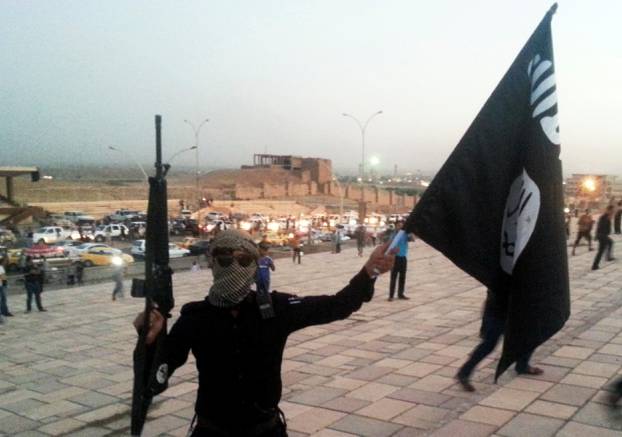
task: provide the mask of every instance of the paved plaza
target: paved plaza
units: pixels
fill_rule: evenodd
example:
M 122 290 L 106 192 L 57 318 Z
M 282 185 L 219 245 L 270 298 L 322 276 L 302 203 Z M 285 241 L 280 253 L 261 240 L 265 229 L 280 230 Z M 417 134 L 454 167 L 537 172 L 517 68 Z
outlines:
M 540 377 L 519 377 L 510 369 L 495 386 L 493 377 L 498 351 L 473 374 L 477 393 L 464 393 L 452 377 L 477 342 L 485 289 L 420 240 L 411 246 L 407 285 L 408 301 L 387 302 L 388 274 L 378 280 L 374 300 L 347 320 L 306 329 L 290 336 L 282 370 L 284 386 L 281 407 L 286 412 L 290 436 L 452 436 L 621 436 L 622 418 L 605 406 L 606 388 L 622 371 L 622 262 L 604 263 L 599 271 L 590 271 L 594 253 L 580 246 L 577 256 L 570 258 L 572 317 L 561 332 L 536 351 L 533 362 L 546 370 Z M 142 308 L 142 300 L 127 298 L 111 303 L 112 282 L 47 292 L 42 297 L 49 312 L 24 314 L 24 295 L 10 295 L 9 304 L 15 316 L 0 326 L 0 435 L 21 436 L 73 435 L 90 437 L 128 434 L 132 379 L 131 354 L 137 337 L 130 322 Z M 364 263 L 351 248 L 339 254 L 322 253 L 303 257 L 303 265 L 293 265 L 289 259 L 278 259 L 272 287 L 304 295 L 337 292 Z M 192 417 L 197 378 L 192 358 L 173 375 L 171 387 L 155 400 L 143 435 L 184 436 Z M 175 275 L 176 316 L 183 303 L 204 298 L 211 281 L 209 270 L 198 273 L 184 272 Z

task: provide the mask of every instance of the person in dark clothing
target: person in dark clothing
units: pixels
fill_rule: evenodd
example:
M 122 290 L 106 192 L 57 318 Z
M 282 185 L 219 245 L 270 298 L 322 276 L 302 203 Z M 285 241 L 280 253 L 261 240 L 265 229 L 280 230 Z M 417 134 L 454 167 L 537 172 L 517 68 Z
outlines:
M 79 262 L 75 264 L 75 278 L 78 285 L 82 285 L 83 284 L 84 266 L 81 262 Z
M 357 244 L 357 253 L 359 257 L 363 257 L 363 252 L 366 240 L 367 233 L 366 228 L 363 224 L 359 224 L 355 231 L 355 237 Z
M 590 209 L 586 209 L 584 214 L 579 218 L 578 225 L 578 231 L 576 240 L 573 246 L 572 253 L 574 257 L 576 249 L 582 238 L 585 238 L 588 242 L 589 251 L 593 250 L 592 247 L 592 241 L 591 232 L 594 222 L 589 210 Z
M 290 240 L 290 245 L 292 249 L 292 260 L 295 264 L 297 259 L 298 264 L 301 264 L 302 246 L 302 244 L 300 238 L 295 232 L 293 236 Z
M 619 201 L 617 205 L 617 209 L 615 213 L 614 220 L 614 233 L 617 234 L 621 234 L 622 232 L 621 228 L 622 214 L 622 201 Z
M 31 311 L 33 296 L 37 307 L 40 312 L 48 311 L 42 306 L 41 296 L 43 279 L 43 273 L 40 267 L 34 263 L 31 257 L 26 257 L 26 265 L 24 269 L 24 282 L 27 293 L 27 306 L 26 313 L 32 312 Z
M 607 251 L 607 261 L 611 261 L 614 260 L 613 255 L 613 241 L 609 236 L 611 232 L 611 222 L 614 212 L 614 205 L 609 205 L 599 219 L 597 224 L 596 237 L 599 243 L 597 253 L 592 266 L 592 270 L 596 270 L 599 269 L 599 265 L 602 255 Z
M 257 303 L 257 295 L 250 288 L 254 281 L 259 254 L 253 241 L 247 233 L 235 230 L 223 231 L 214 241 L 212 248 L 214 282 L 205 300 L 184 305 L 179 318 L 170 331 L 165 341 L 163 357 L 152 387 L 155 394 L 165 390 L 171 374 L 186 362 L 189 352 L 195 356 L 199 383 L 195 409 L 197 421 L 191 436 L 270 437 L 288 436 L 284 418 L 278 407 L 281 398 L 282 384 L 280 372 L 284 349 L 289 335 L 297 330 L 346 318 L 373 298 L 375 277 L 389 270 L 393 262 L 393 256 L 384 254 L 387 246 L 376 248 L 361 271 L 350 280 L 349 284 L 335 295 L 308 296 L 304 297 L 274 291 L 270 293 L 273 309 L 272 317 L 263 318 Z M 151 345 L 163 326 L 163 316 L 155 309 L 150 316 L 150 328 L 145 339 Z M 144 312 L 135 319 L 135 326 L 142 327 Z
M 476 390 L 470 381 L 470 376 L 477 365 L 494 350 L 504 332 L 508 308 L 508 297 L 506 293 L 498 293 L 488 290 L 486 298 L 480 331 L 481 342 L 473 351 L 470 357 L 463 365 L 457 373 L 456 378 L 465 391 L 472 392 Z M 529 364 L 530 359 L 533 351 L 517 359 L 515 368 L 518 374 L 538 375 L 543 373 L 542 369 L 534 367 Z

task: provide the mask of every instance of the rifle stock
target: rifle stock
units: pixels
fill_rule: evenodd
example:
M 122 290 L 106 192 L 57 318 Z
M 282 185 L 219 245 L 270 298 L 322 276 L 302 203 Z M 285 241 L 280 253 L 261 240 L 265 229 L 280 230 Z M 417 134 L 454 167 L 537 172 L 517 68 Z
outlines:
M 155 115 L 156 133 L 156 175 L 149 178 L 149 198 L 147 220 L 145 262 L 145 279 L 134 279 L 132 285 L 132 297 L 145 298 L 145 315 L 134 353 L 134 379 L 132 403 L 131 432 L 132 436 L 140 436 L 150 404 L 155 393 L 153 387 L 167 333 L 166 318 L 170 317 L 170 312 L 174 306 L 172 283 L 172 271 L 169 266 L 168 243 L 168 227 L 166 169 L 162 162 L 161 131 L 161 115 Z M 157 309 L 165 318 L 164 327 L 152 345 L 146 345 L 146 338 L 149 328 L 150 314 L 153 309 Z

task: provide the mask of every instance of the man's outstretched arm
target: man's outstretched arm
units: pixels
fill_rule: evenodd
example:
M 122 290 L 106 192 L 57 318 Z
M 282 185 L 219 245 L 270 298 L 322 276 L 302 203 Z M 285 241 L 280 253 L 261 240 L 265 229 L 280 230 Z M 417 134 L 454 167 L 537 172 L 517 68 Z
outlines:
M 374 291 L 374 285 L 376 277 L 388 271 L 392 268 L 394 260 L 394 254 L 385 254 L 388 244 L 376 248 L 370 256 L 363 269 L 352 278 L 346 287 L 334 295 L 325 295 L 301 297 L 290 295 L 285 306 L 281 308 L 279 318 L 283 324 L 283 329 L 290 332 L 312 325 L 322 324 L 346 318 L 359 309 L 364 302 L 368 302 L 372 299 Z

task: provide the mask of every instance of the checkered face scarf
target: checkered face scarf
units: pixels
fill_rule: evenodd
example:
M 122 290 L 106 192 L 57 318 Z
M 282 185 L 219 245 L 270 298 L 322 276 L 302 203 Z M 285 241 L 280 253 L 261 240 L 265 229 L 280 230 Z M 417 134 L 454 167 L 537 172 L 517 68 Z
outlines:
M 257 266 L 256 261 L 252 262 L 249 266 L 245 267 L 240 265 L 235 259 L 230 266 L 224 267 L 220 266 L 218 262 L 214 260 L 212 271 L 214 280 L 212 286 L 209 291 L 208 298 L 209 302 L 214 306 L 226 308 L 235 306 L 245 298 L 250 292 L 250 286 L 254 283 Z M 224 249 L 241 250 L 248 253 L 256 259 L 260 258 L 257 248 L 250 235 L 246 232 L 235 230 L 228 230 L 220 233 L 212 242 L 212 252 L 217 249 Z

